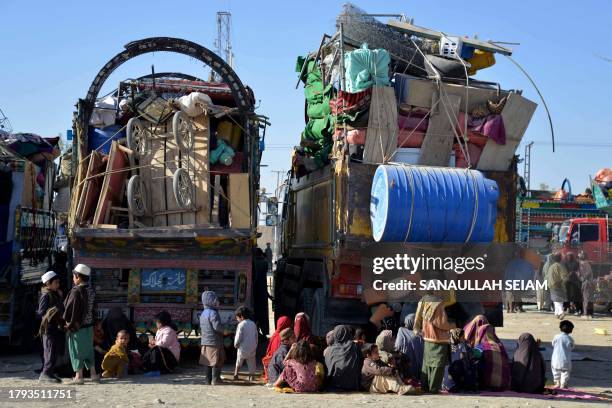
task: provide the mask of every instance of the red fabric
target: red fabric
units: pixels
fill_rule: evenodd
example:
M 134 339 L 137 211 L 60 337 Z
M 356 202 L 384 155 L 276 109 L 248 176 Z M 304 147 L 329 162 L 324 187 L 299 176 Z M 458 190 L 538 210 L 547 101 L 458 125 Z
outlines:
M 428 119 L 425 114 L 417 113 L 413 113 L 409 115 L 398 115 L 398 123 L 399 129 L 411 130 L 414 129 L 425 132 L 428 127 Z
M 366 134 L 367 130 L 365 129 L 354 129 L 356 130 L 351 130 L 347 132 L 347 140 L 349 144 L 361 145 L 365 145 L 366 138 Z
M 367 90 L 355 93 L 351 93 L 343 91 L 339 91 L 336 99 L 330 100 L 330 106 L 333 115 L 337 115 L 345 113 L 354 113 L 368 108 L 371 101 L 372 88 L 368 88 Z
M 303 313 L 297 313 L 294 324 L 294 333 L 296 337 L 296 342 L 303 340 L 305 340 L 310 343 L 313 339 L 307 316 Z
M 469 142 L 477 146 L 482 147 L 487 143 L 489 137 L 484 134 L 480 133 L 474 129 L 470 127 L 468 122 L 468 138 Z M 461 135 L 463 135 L 465 126 L 465 116 L 464 112 L 459 112 L 458 119 L 457 132 Z M 505 130 L 504 133 L 505 136 Z
M 425 137 L 425 132 L 417 130 L 407 129 L 401 129 L 398 134 L 398 142 L 397 146 L 403 148 L 421 148 L 422 144 Z
M 467 145 L 467 149 L 470 159 L 471 164 L 471 168 L 475 168 L 477 165 L 483 149 L 482 147 L 470 142 Z M 458 144 L 454 144 L 454 148 L 456 161 L 455 167 L 460 168 L 467 168 L 468 166 L 467 160 L 464 155 Z M 462 147 L 465 149 L 465 146 Z
M 281 331 L 287 328 L 291 328 L 291 320 L 286 316 L 282 316 L 278 318 L 275 331 L 271 337 L 267 348 L 266 355 L 272 356 L 279 347 L 281 343 L 280 334 Z
M 277 349 L 279 348 L 281 343 L 280 334 L 281 331 L 287 328 L 291 328 L 291 319 L 286 316 L 282 316 L 278 318 L 276 323 L 276 327 L 275 331 L 269 340 L 269 343 L 267 348 L 266 355 L 262 358 L 262 362 L 264 370 L 264 379 L 268 380 L 267 379 L 267 368 L 269 363 Z

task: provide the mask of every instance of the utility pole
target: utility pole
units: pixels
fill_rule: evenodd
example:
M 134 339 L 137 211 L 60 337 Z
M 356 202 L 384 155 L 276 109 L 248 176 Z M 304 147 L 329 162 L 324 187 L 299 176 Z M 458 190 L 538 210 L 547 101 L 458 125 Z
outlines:
M 524 178 L 526 186 L 527 191 L 527 195 L 530 196 L 530 181 L 531 153 L 531 149 L 534 143 L 533 141 L 528 144 L 525 147 L 524 171 Z
M 234 66 L 233 62 L 234 56 L 231 43 L 231 13 L 226 11 L 219 11 L 216 16 L 217 32 L 217 37 L 214 42 L 214 45 L 217 55 L 225 60 L 228 65 L 233 68 Z M 211 72 L 212 78 L 218 81 L 221 78 L 215 73 Z
M 270 172 L 275 173 L 276 173 L 277 177 L 276 189 L 275 190 L 275 196 L 278 192 L 277 191 L 280 185 L 280 175 L 285 173 L 285 171 L 283 170 L 273 170 Z

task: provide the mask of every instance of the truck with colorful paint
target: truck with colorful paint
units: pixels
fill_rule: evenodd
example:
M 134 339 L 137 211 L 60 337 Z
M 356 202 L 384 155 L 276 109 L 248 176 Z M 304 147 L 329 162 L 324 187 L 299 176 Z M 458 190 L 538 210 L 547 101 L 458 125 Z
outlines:
M 55 251 L 56 217 L 51 207 L 53 197 L 54 159 L 59 155 L 58 138 L 44 138 L 31 134 L 10 134 L 0 133 L 0 183 L 2 194 L 0 201 L 0 343 L 21 347 L 25 350 L 32 350 L 37 329 L 35 312 L 40 290 L 40 278 L 53 264 Z
M 510 50 L 492 43 L 461 37 L 449 37 L 439 32 L 415 26 L 404 20 L 391 20 L 386 24 L 348 4 L 336 21 L 336 34 L 323 36 L 319 49 L 298 60 L 297 70 L 304 85 L 306 100 L 306 124 L 299 146 L 294 149 L 293 166 L 286 184 L 282 215 L 282 258 L 276 263 L 274 305 L 275 315 L 293 315 L 301 310 L 310 315 L 313 333 L 323 335 L 336 324 L 366 325 L 377 305 L 362 284 L 361 251 L 376 240 L 371 221 L 377 209 L 372 184 L 375 173 L 381 164 L 442 174 L 457 171 L 477 171 L 496 184 L 497 193 L 490 233 L 494 242 L 514 242 L 516 227 L 516 198 L 518 182 L 516 150 L 536 108 L 536 104 L 523 96 L 521 91 L 503 89 L 498 84 L 477 80 L 471 77 L 486 59 L 494 60 L 493 54 L 510 55 Z M 484 304 L 484 311 L 494 324 L 502 324 L 501 303 Z M 398 216 L 385 219 L 388 227 L 405 221 Z M 446 200 L 442 188 L 431 199 Z M 403 213 L 412 213 L 408 199 Z M 411 219 L 423 218 L 424 214 L 414 213 Z M 400 241 L 408 240 L 409 227 Z M 493 130 L 498 124 L 504 130 L 498 133 Z M 387 187 L 398 189 L 393 181 Z
M 256 279 L 265 279 L 265 271 L 260 275 L 254 254 L 257 222 L 257 199 L 259 182 L 260 144 L 264 139 L 267 120 L 255 113 L 253 93 L 221 58 L 201 45 L 178 38 L 156 37 L 132 42 L 106 63 L 94 79 L 85 98 L 78 101 L 73 123 L 74 175 L 69 216 L 69 236 L 74 265 L 82 263 L 92 267 L 92 282 L 97 293 L 96 301 L 100 319 L 111 308 L 120 307 L 142 333 L 155 328 L 153 316 L 161 310 L 167 310 L 186 338 L 199 329 L 200 296 L 203 290 L 215 290 L 221 302 L 220 311 L 224 323 L 231 327 L 234 323 L 233 312 L 238 305 L 254 306 Z M 129 60 L 145 54 L 162 52 L 179 53 L 209 66 L 216 81 L 205 81 L 196 76 L 176 72 L 155 73 L 121 81 L 118 87 L 103 98 L 98 97 L 103 85 L 113 71 Z

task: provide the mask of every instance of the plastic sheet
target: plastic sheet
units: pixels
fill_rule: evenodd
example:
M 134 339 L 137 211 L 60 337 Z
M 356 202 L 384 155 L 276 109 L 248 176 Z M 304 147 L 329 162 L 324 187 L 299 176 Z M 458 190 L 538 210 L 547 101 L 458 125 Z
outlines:
M 345 71 L 346 89 L 349 92 L 359 92 L 367 89 L 373 86 L 390 86 L 389 75 L 389 71 L 390 57 L 387 51 L 383 49 L 375 49 L 371 50 L 367 48 L 367 44 L 364 44 L 361 48 L 345 54 L 344 60 L 346 72 Z

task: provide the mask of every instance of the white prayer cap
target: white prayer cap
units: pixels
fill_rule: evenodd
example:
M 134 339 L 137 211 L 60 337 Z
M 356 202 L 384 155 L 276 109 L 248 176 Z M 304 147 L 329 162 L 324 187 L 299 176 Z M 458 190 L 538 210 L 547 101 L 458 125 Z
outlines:
M 75 266 L 73 270 L 73 273 L 77 273 L 86 276 L 90 276 L 91 270 L 87 265 L 83 264 L 79 264 Z
M 41 278 L 43 284 L 45 284 L 54 278 L 58 276 L 57 275 L 54 271 L 49 271 L 45 273 L 44 273 Z

